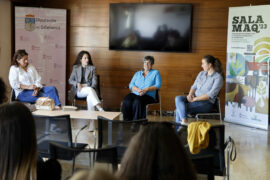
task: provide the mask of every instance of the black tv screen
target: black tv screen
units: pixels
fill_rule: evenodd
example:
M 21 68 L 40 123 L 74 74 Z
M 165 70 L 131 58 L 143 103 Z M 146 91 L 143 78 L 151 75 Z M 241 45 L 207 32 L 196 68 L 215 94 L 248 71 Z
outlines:
M 131 3 L 115 3 L 110 5 L 109 48 L 111 50 L 137 50 L 154 51 L 177 52 L 187 52 L 191 51 L 191 36 L 192 14 L 192 4 L 153 4 Z

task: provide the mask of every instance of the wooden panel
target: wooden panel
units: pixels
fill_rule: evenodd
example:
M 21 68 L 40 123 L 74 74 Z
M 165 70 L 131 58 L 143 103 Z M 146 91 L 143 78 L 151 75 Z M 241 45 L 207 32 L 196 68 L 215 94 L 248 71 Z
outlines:
M 92 47 L 108 47 L 108 28 L 99 27 L 71 27 L 70 31 L 71 35 L 71 39 L 70 44 L 71 46 L 75 46 Z
M 71 26 L 79 26 L 90 27 L 88 26 L 95 27 L 108 27 L 109 25 L 109 5 L 107 0 L 73 0 L 73 5 L 71 11 Z
M 35 2 L 36 4 L 44 7 L 63 8 L 69 9 L 70 19 L 70 28 L 68 49 L 69 47 L 67 74 L 70 75 L 73 63 L 79 51 L 86 50 L 91 53 L 94 65 L 97 67 L 97 71 L 101 78 L 101 91 L 104 101 L 105 108 L 119 108 L 121 100 L 130 91 L 124 88 L 129 82 L 134 73 L 142 68 L 142 58 L 147 55 L 152 55 L 156 58 L 154 67 L 160 71 L 162 78 L 162 86 L 161 90 L 162 102 L 162 110 L 175 110 L 174 97 L 180 95 L 189 90 L 197 75 L 201 70 L 201 59 L 206 54 L 211 54 L 220 59 L 225 70 L 226 62 L 227 28 L 229 7 L 238 6 L 269 4 L 270 0 L 256 0 L 256 2 L 252 0 L 224 0 L 220 1 L 214 0 L 151 0 L 77 0 L 66 0 L 65 3 L 61 0 L 53 0 L 55 1 L 44 0 Z M 133 51 L 112 51 L 108 50 L 109 31 L 109 3 L 121 3 L 119 2 L 130 3 L 191 3 L 193 7 L 192 51 L 189 53 L 171 53 L 155 52 Z M 224 86 L 221 91 L 221 100 L 222 108 L 224 108 Z

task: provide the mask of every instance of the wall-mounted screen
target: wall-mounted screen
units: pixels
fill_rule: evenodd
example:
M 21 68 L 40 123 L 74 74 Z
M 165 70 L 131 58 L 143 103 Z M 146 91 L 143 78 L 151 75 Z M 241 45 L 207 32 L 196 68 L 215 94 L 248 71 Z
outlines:
M 192 4 L 153 4 L 131 3 L 115 3 L 110 5 L 110 21 L 109 50 L 133 50 L 154 51 L 177 52 L 191 52 L 191 38 L 192 16 Z

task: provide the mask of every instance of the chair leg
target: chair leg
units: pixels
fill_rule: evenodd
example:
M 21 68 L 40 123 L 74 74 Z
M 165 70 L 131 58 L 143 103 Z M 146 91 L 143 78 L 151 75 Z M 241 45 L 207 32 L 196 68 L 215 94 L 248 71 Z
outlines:
M 162 121 L 162 103 L 161 94 L 161 90 L 159 93 L 159 98 L 160 112 L 160 118 Z
M 160 117 L 162 121 L 162 112 L 161 101 L 160 103 Z
M 148 115 L 148 105 L 146 105 L 145 114 L 146 119 Z
M 214 171 L 213 173 L 214 169 L 214 164 L 213 160 L 214 162 L 214 157 L 212 157 L 209 163 L 210 170 L 209 168 L 208 171 L 208 178 L 206 179 L 210 180 L 214 180 Z
M 74 98 L 72 102 L 72 106 L 75 106 L 76 104 L 76 99 Z
M 228 148 L 227 151 L 227 161 L 226 174 L 227 180 L 231 179 L 229 178 L 230 174 L 230 148 Z
M 94 159 L 95 156 L 95 152 L 92 152 L 94 153 L 89 152 L 89 165 L 90 169 L 94 167 L 94 162 L 95 160 L 94 161 L 95 157 Z
M 75 165 L 75 154 L 73 158 L 72 171 L 72 175 L 74 173 Z
M 220 123 L 222 123 L 222 116 L 220 112 Z
M 224 122 L 223 121 L 222 117 L 222 113 L 220 111 L 220 123 Z
M 95 129 L 93 133 L 94 141 L 94 147 L 92 148 L 96 149 L 97 147 L 96 146 L 97 142 L 96 144 L 97 136 L 96 135 L 96 131 Z
M 221 109 L 220 100 L 218 98 L 218 106 L 219 110 L 218 108 L 219 112 L 220 118 L 220 123 L 222 123 L 222 116 Z
M 115 173 L 118 169 L 118 165 L 116 164 L 112 164 L 113 173 L 114 171 Z

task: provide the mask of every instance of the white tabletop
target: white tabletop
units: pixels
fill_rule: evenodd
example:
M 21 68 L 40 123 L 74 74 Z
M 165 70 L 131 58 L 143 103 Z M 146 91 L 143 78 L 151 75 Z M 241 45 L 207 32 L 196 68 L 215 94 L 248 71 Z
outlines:
M 122 112 L 105 112 L 93 111 L 81 110 L 73 111 L 55 110 L 52 111 L 48 110 L 37 110 L 33 112 L 31 112 L 35 115 L 53 116 L 66 115 L 70 115 L 70 118 L 73 119 L 91 119 L 96 120 L 98 116 L 102 116 L 109 119 L 114 120 L 118 120 L 121 113 Z

